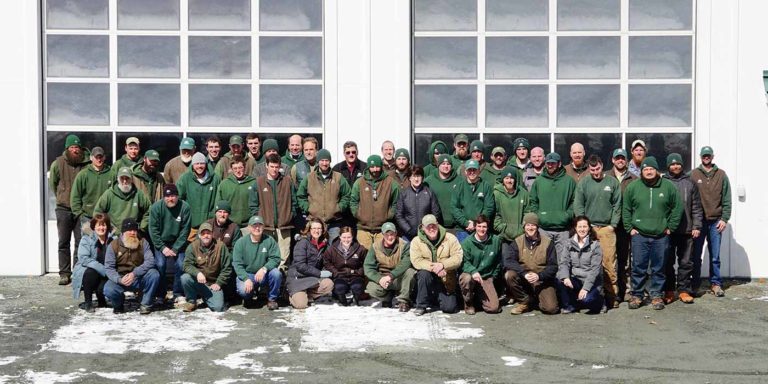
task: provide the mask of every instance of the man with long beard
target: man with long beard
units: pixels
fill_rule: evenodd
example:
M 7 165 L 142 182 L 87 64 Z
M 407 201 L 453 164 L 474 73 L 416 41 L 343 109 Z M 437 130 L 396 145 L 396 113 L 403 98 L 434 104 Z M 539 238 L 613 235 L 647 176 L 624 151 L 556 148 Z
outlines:
M 129 167 L 123 167 L 118 171 L 117 175 L 118 183 L 111 188 L 103 193 L 99 199 L 94 210 L 94 214 L 101 213 L 109 215 L 113 223 L 118 223 L 127 218 L 132 218 L 140 222 L 140 229 L 146 233 L 148 227 L 149 217 L 149 211 L 151 204 L 148 198 L 134 186 L 132 173 Z M 117 227 L 115 232 L 119 233 Z
M 105 253 L 105 270 L 109 280 L 104 286 L 104 294 L 112 304 L 114 314 L 124 313 L 124 290 L 129 289 L 142 291 L 141 303 L 139 313 L 143 315 L 152 313 L 152 300 L 160 278 L 160 274 L 155 268 L 154 258 L 149 243 L 139 236 L 139 226 L 135 219 L 127 218 L 122 221 L 121 229 L 122 235 L 110 244 Z
M 165 165 L 163 175 L 167 184 L 177 184 L 181 177 L 187 170 L 192 160 L 192 156 L 196 153 L 196 145 L 194 139 L 190 137 L 184 137 L 179 145 L 180 155 L 173 158 Z
M 155 150 L 149 150 L 145 152 L 143 160 L 132 167 L 133 177 L 133 181 L 136 188 L 143 192 L 152 203 L 162 199 L 163 195 L 163 189 L 166 183 L 162 175 L 157 171 L 160 161 L 159 153 Z

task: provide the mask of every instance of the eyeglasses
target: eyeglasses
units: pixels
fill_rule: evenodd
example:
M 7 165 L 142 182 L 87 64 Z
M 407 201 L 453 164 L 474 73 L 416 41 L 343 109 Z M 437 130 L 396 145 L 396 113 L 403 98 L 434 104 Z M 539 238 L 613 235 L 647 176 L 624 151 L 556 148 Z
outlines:
M 357 151 L 345 151 L 345 153 L 346 155 L 357 154 Z

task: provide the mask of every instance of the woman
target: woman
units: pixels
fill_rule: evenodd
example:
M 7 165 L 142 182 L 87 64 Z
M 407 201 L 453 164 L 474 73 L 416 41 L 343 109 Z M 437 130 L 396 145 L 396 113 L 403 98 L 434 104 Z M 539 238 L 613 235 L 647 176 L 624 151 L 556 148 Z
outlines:
M 589 314 L 605 312 L 602 288 L 602 251 L 594 233 L 589 218 L 585 216 L 579 216 L 574 219 L 572 236 L 569 242 L 568 255 L 561 260 L 558 271 L 556 284 L 561 305 L 561 313 L 572 313 L 581 309 L 587 309 Z
M 289 296 L 290 304 L 297 309 L 304 309 L 308 307 L 309 301 L 330 294 L 334 285 L 331 279 L 331 271 L 322 269 L 323 261 L 323 253 L 327 247 L 327 236 L 325 224 L 318 218 L 310 218 L 301 234 L 302 236 L 294 248 L 292 264 L 288 270 L 286 286 Z
M 442 215 L 437 198 L 433 191 L 423 183 L 424 179 L 424 171 L 421 166 L 415 165 L 411 168 L 411 173 L 409 178 L 410 184 L 401 189 L 397 202 L 395 220 L 401 234 L 406 240 L 410 241 L 418 234 L 418 230 L 422 217 L 428 214 L 432 214 L 441 219 Z
M 108 246 L 113 239 L 112 234 L 108 231 L 113 227 L 107 214 L 96 213 L 89 223 L 89 227 L 84 228 L 83 235 L 78 250 L 78 260 L 73 270 L 72 280 L 73 297 L 77 299 L 82 288 L 84 295 L 84 301 L 79 307 L 88 312 L 95 312 L 95 308 L 92 302 L 93 293 L 96 293 L 98 307 L 106 307 L 106 302 L 104 294 L 104 286 L 107 282 L 106 271 L 104 265 L 105 254 Z
M 365 278 L 363 268 L 364 260 L 367 254 L 367 250 L 356 241 L 350 227 L 345 226 L 340 229 L 339 238 L 323 253 L 324 267 L 332 273 L 333 283 L 333 293 L 341 305 L 348 307 L 349 303 L 346 298 L 348 292 L 352 292 L 354 304 L 359 306 L 359 299 L 364 291 Z

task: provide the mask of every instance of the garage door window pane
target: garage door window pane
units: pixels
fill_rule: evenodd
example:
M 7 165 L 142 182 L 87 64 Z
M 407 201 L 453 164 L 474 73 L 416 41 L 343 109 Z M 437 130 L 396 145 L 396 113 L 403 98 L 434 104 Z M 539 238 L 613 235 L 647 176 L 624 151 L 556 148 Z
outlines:
M 53 83 L 48 83 L 47 90 L 47 123 L 51 125 L 109 125 L 109 84 Z
M 628 144 L 637 139 L 643 140 L 646 144 L 649 155 L 655 156 L 661 168 L 667 170 L 666 157 L 671 153 L 677 153 L 681 155 L 683 159 L 683 167 L 684 171 L 690 171 L 696 164 L 692 164 L 691 158 L 692 136 L 690 133 L 628 133 L 625 138 Z
M 47 35 L 47 76 L 52 77 L 109 77 L 109 42 L 107 36 L 58 35 Z
M 251 85 L 189 85 L 189 92 L 190 126 L 251 126 Z
M 671 127 L 675 126 L 684 127 L 691 126 L 691 85 L 629 85 L 629 125 L 634 127 L 639 126 L 648 126 Z
M 46 24 L 48 29 L 108 29 L 108 0 L 46 0 Z
M 322 86 L 317 85 L 260 85 L 260 125 L 271 127 L 317 127 L 322 126 Z
M 189 37 L 189 78 L 251 78 L 251 37 Z
M 477 39 L 473 37 L 417 37 L 415 41 L 415 56 L 416 78 L 421 79 L 470 79 L 477 78 Z
M 260 79 L 322 79 L 322 37 L 260 37 Z
M 630 78 L 682 78 L 689 79 L 692 75 L 692 49 L 691 36 L 666 36 L 664 37 L 629 37 L 629 70 Z
M 559 0 L 557 13 L 559 30 L 618 30 L 620 26 L 620 0 Z
M 491 79 L 548 79 L 548 45 L 549 39 L 545 37 L 487 37 L 486 42 L 486 78 Z
M 415 123 L 417 127 L 473 127 L 477 125 L 476 105 L 477 101 L 477 88 L 473 85 L 418 85 L 415 90 Z
M 150 126 L 180 126 L 180 85 L 156 84 L 120 84 L 118 90 L 118 125 L 135 126 L 141 125 Z
M 586 79 L 619 78 L 620 74 L 620 41 L 618 37 L 558 37 L 558 78 L 565 79 Z
M 179 38 L 172 36 L 118 36 L 118 76 L 126 78 L 178 78 L 180 66 L 179 49 Z
M 415 0 L 415 27 L 417 31 L 470 31 L 477 30 L 477 0 Z
M 555 134 L 555 151 L 561 156 L 563 164 L 567 164 L 571 162 L 570 155 L 570 149 L 571 145 L 578 142 L 584 146 L 585 150 L 585 161 L 592 155 L 598 155 L 603 161 L 603 168 L 606 170 L 612 168 L 612 153 L 614 149 L 622 147 L 622 135 L 619 133 L 568 133 L 566 134 Z
M 250 0 L 189 0 L 189 30 L 251 30 L 250 15 Z
M 486 0 L 486 29 L 490 31 L 546 31 L 548 28 L 548 1 L 526 0 Z
M 118 29 L 127 30 L 179 30 L 179 17 L 180 13 L 179 4 L 179 0 L 119 0 L 117 4 Z
M 548 127 L 548 86 L 544 85 L 487 85 L 486 90 L 486 126 L 491 127 Z
M 631 30 L 690 30 L 692 27 L 692 9 L 693 5 L 691 0 L 630 0 L 629 5 L 629 25 Z
M 322 31 L 322 0 L 261 0 L 259 4 L 260 8 L 260 29 L 263 31 Z
M 619 125 L 619 85 L 558 85 L 558 126 L 563 127 L 607 127 Z

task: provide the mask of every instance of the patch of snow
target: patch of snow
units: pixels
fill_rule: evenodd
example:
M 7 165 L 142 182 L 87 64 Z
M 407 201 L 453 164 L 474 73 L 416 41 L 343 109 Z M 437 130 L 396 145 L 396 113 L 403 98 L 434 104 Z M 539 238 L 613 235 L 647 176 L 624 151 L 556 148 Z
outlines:
M 1 358 L 0 359 L 0 366 L 10 364 L 22 357 L 19 356 L 9 356 Z
M 353 351 L 365 352 L 380 347 L 415 347 L 418 342 L 433 341 L 462 340 L 484 336 L 481 328 L 458 327 L 450 321 L 450 317 L 439 313 L 432 313 L 422 316 L 416 316 L 412 313 L 402 313 L 391 310 L 385 310 L 368 307 L 343 307 L 334 305 L 332 306 L 314 306 L 302 311 L 293 311 L 284 319 L 277 319 L 273 322 L 283 324 L 288 327 L 303 330 L 299 352 L 330 352 Z M 345 324 L 341 328 L 338 324 Z
M 2 294 L 0 294 L 0 300 L 5 300 L 5 296 Z
M 239 382 L 243 382 L 252 381 L 248 379 L 231 379 L 227 378 L 229 379 L 223 379 L 215 381 L 214 384 L 230 384 Z
M 74 372 L 66 374 L 62 374 L 55 372 L 46 371 L 40 372 L 36 372 L 28 369 L 22 376 L 30 382 L 37 384 L 69 383 L 82 378 L 85 374 L 78 372 Z
M 520 358 L 512 356 L 505 356 L 500 358 L 505 361 L 505 365 L 507 366 L 516 367 L 521 366 L 525 363 L 527 359 Z
M 266 373 L 276 372 L 283 373 L 311 373 L 302 366 L 298 367 L 265 367 L 263 363 L 252 358 L 250 356 L 268 353 L 270 348 L 281 348 L 281 346 L 273 347 L 259 347 L 252 349 L 242 350 L 238 352 L 227 355 L 224 359 L 214 360 L 214 364 L 234 369 L 247 370 L 249 374 L 262 376 Z
M 763 297 L 754 298 L 751 300 L 762 301 L 768 302 L 768 296 L 761 296 Z
M 73 317 L 68 325 L 63 326 L 54 332 L 54 337 L 41 349 L 70 353 L 93 354 L 121 354 L 131 351 L 146 353 L 157 353 L 163 351 L 173 351 L 188 352 L 202 349 L 214 340 L 225 338 L 238 325 L 235 321 L 223 319 L 222 314 L 208 311 L 199 311 L 191 313 L 183 313 L 179 311 L 165 311 L 143 316 L 135 312 L 122 315 L 114 315 L 110 309 L 102 309 L 93 314 L 87 314 L 80 312 Z M 80 348 L 87 344 L 90 348 Z M 198 337 L 204 333 L 205 337 Z
M 601 365 L 593 364 L 592 367 L 592 369 L 598 370 L 596 369 L 602 369 L 606 368 L 606 365 Z
M 120 381 L 124 381 L 135 382 L 138 380 L 133 377 L 143 376 L 146 374 L 143 372 L 92 372 L 96 375 L 107 379 Z

